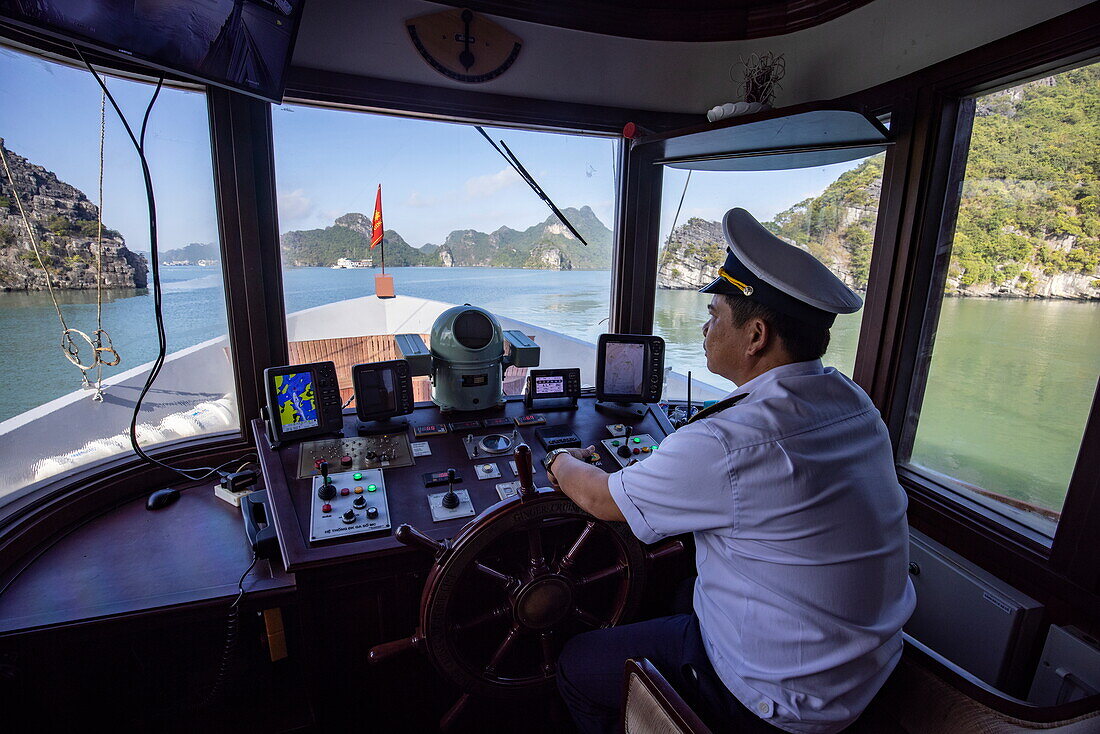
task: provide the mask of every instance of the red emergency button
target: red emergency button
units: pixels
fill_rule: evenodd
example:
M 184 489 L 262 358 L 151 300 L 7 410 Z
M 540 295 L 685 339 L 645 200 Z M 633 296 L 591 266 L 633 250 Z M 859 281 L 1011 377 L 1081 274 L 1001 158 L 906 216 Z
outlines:
M 350 493 L 350 489 L 348 488 L 341 488 L 340 491 L 341 496 L 348 496 Z
M 331 512 L 332 508 L 330 504 L 326 503 L 322 505 L 322 512 L 327 513 Z
M 340 462 L 341 466 L 346 467 L 351 466 L 353 460 L 351 456 L 346 455 L 340 458 Z
M 635 454 L 639 454 L 641 453 L 641 449 L 636 447 L 632 449 L 632 453 Z

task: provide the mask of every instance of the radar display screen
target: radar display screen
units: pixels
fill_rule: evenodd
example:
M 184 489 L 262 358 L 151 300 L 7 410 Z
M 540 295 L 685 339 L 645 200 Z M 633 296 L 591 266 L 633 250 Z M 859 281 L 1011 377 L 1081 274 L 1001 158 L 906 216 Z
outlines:
M 393 411 L 396 406 L 394 372 L 388 369 L 361 372 L 356 383 L 356 390 L 357 410 L 367 414 L 375 414 Z
M 611 394 L 630 395 L 639 395 L 642 391 L 642 387 L 645 364 L 645 345 L 640 343 L 623 343 L 609 342 L 606 349 L 604 379 L 604 391 Z
M 652 403 L 660 400 L 664 368 L 664 340 L 660 337 L 651 335 L 603 334 L 597 339 L 596 390 L 598 401 L 610 400 L 625 403 L 629 402 Z
M 356 402 L 356 412 L 361 421 L 387 420 L 393 417 L 407 414 L 412 412 L 414 405 L 411 369 L 406 360 L 391 360 L 356 365 L 351 369 Z
M 283 432 L 291 432 L 314 428 L 320 425 L 320 421 L 313 373 L 309 371 L 274 375 L 274 385 L 279 424 Z

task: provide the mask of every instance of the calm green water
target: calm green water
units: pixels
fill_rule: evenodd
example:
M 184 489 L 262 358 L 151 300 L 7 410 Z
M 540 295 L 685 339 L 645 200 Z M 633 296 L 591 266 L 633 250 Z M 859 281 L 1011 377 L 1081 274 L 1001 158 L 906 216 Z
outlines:
M 914 461 L 976 484 L 1059 509 L 1076 455 L 1100 365 L 1100 303 L 951 299 L 945 303 L 914 452 Z M 611 273 L 468 268 L 392 268 L 399 294 L 457 303 L 469 303 L 592 342 L 606 329 Z M 58 320 L 46 293 L 0 293 L 0 333 L 5 339 L 9 388 L 0 393 L 0 421 L 79 388 L 79 373 L 60 355 Z M 163 267 L 165 314 L 171 352 L 223 334 L 227 331 L 221 273 L 214 268 Z M 658 291 L 654 329 L 668 342 L 667 363 L 675 369 L 726 390 L 734 386 L 706 371 L 700 333 L 709 297 L 689 291 Z M 156 355 L 151 296 L 146 290 L 110 292 L 104 310 L 105 323 L 124 362 L 107 375 L 145 363 Z M 285 271 L 286 303 L 290 312 L 373 293 L 373 271 L 308 268 Z M 861 313 L 837 320 L 826 362 L 850 374 L 854 360 Z M 71 326 L 90 332 L 95 329 L 95 293 L 62 293 L 64 313 Z

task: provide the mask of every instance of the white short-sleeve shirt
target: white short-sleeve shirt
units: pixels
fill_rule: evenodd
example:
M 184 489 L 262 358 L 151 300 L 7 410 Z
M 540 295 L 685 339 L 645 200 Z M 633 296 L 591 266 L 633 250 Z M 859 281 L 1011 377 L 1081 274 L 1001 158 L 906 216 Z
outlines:
M 610 493 L 634 532 L 644 543 L 687 532 L 694 532 L 699 576 L 693 599 L 707 652 L 717 674 L 743 705 L 775 726 L 791 732 L 826 733 L 840 731 L 860 714 L 896 665 L 902 650 L 901 628 L 914 609 L 915 593 L 908 576 L 907 499 L 899 485 L 887 430 L 873 404 L 861 388 L 837 371 L 816 361 L 782 365 L 740 386 L 731 396 L 746 394 L 736 405 L 694 422 L 669 435 L 652 456 L 609 477 Z

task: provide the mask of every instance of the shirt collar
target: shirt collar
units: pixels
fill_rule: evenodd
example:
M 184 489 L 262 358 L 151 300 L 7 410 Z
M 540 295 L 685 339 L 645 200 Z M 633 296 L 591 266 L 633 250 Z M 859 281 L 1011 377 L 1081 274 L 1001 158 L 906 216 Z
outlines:
M 821 359 L 808 361 L 789 363 L 775 367 L 753 378 L 732 391 L 727 397 L 731 397 L 748 393 L 765 385 L 786 377 L 821 374 L 824 370 Z

